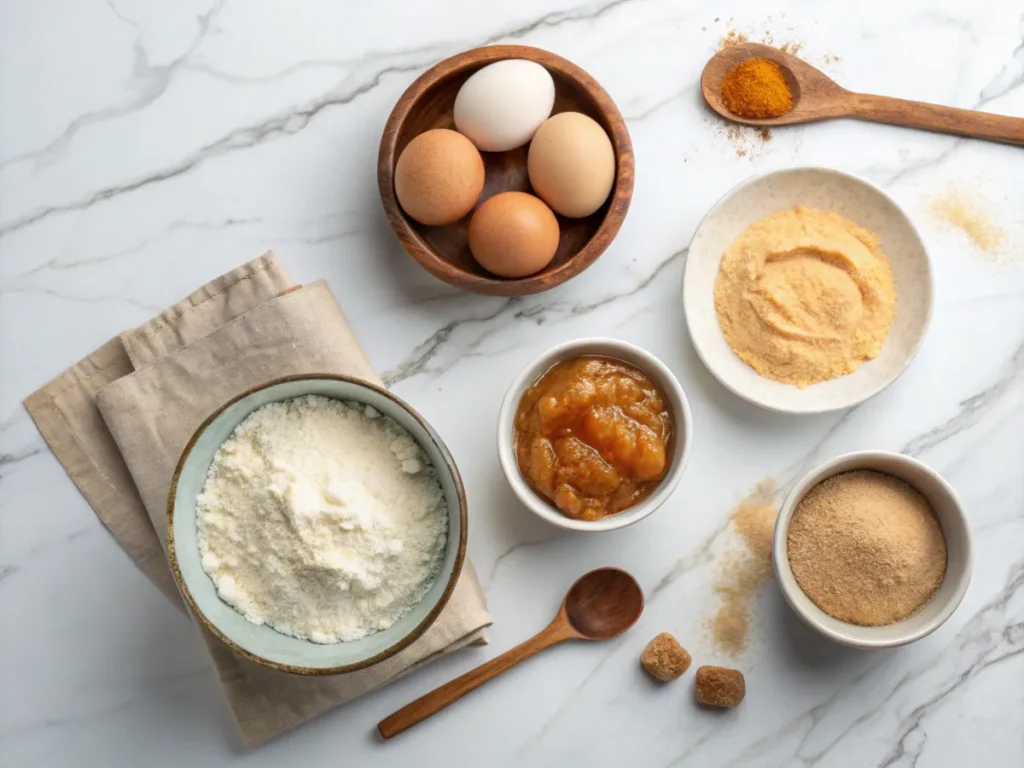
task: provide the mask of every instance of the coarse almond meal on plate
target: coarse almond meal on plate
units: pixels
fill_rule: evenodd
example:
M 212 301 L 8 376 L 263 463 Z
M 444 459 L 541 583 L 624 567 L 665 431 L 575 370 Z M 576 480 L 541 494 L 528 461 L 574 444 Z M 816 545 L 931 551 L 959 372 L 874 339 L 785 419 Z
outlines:
M 698 355 L 720 382 L 738 396 L 768 409 L 792 413 L 816 413 L 849 407 L 878 393 L 898 377 L 915 356 L 930 322 L 933 290 L 930 262 L 923 242 L 911 221 L 887 194 L 871 183 L 833 169 L 809 167 L 777 171 L 742 182 L 711 208 L 693 236 L 684 270 L 683 301 L 690 335 Z M 818 212 L 833 233 L 847 243 L 847 256 L 831 259 L 827 242 L 804 242 L 795 237 L 765 241 L 772 275 L 762 272 L 757 283 L 738 287 L 767 301 L 769 292 L 786 297 L 799 311 L 784 328 L 789 340 L 778 340 L 777 358 L 802 347 L 790 340 L 818 331 L 827 334 L 853 329 L 853 337 L 835 342 L 836 354 L 815 360 L 812 349 L 797 370 L 772 362 L 773 353 L 751 332 L 748 314 L 719 281 L 731 246 L 759 221 L 787 215 L 797 218 L 800 207 Z M 860 302 L 858 285 L 874 285 L 876 275 L 886 276 L 886 270 L 874 254 L 875 249 L 885 255 L 895 288 L 895 310 L 891 312 L 891 292 L 883 288 L 873 292 L 867 303 Z M 883 309 L 880 323 L 871 324 L 872 308 Z M 812 301 L 812 307 L 801 307 L 797 294 Z M 799 289 L 801 281 L 809 281 L 815 285 Z M 891 326 L 883 321 L 891 314 Z

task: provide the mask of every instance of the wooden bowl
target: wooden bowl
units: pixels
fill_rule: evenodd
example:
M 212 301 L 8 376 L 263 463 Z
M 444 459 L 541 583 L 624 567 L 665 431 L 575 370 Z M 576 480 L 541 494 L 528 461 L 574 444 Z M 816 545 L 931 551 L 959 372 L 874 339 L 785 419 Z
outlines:
M 436 277 L 452 285 L 480 293 L 507 296 L 528 295 L 550 289 L 574 277 L 593 263 L 605 250 L 619 230 L 630 203 L 634 181 L 634 160 L 631 142 L 622 116 L 604 89 L 582 69 L 553 53 L 527 46 L 508 45 L 477 48 L 441 61 L 414 81 L 398 101 L 384 128 L 378 159 L 378 187 L 387 218 L 405 250 Z M 616 180 L 609 198 L 597 212 L 585 218 L 571 219 L 559 216 L 560 244 L 551 264 L 536 274 L 516 279 L 501 278 L 481 268 L 468 249 L 468 225 L 471 214 L 449 226 L 431 227 L 416 222 L 404 213 L 394 191 L 394 169 L 401 152 L 415 136 L 434 128 L 454 128 L 453 107 L 457 91 L 472 73 L 488 64 L 505 59 L 527 59 L 542 64 L 554 78 L 556 93 L 553 112 L 579 111 L 595 119 L 609 135 L 616 155 Z M 485 184 L 478 205 L 496 193 L 513 190 L 531 192 L 527 169 L 528 145 L 503 153 L 482 153 L 486 171 Z

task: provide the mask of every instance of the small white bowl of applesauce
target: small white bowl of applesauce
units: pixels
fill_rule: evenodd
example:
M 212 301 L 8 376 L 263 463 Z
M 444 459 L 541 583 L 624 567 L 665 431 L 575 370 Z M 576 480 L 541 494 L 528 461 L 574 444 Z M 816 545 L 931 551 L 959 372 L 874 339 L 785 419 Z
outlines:
M 668 367 L 652 354 L 628 342 L 607 338 L 587 338 L 559 344 L 531 361 L 513 381 L 502 402 L 498 419 L 498 451 L 500 464 L 511 487 L 522 503 L 540 518 L 562 529 L 593 532 L 614 530 L 636 523 L 662 505 L 676 488 L 684 472 L 692 442 L 692 421 L 686 394 Z

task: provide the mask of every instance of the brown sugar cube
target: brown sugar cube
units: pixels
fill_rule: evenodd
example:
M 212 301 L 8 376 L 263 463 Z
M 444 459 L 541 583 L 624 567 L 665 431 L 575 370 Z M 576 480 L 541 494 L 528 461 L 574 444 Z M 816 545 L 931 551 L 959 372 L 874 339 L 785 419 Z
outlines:
M 670 681 L 682 676 L 690 666 L 692 660 L 690 655 L 670 633 L 660 633 L 649 642 L 641 655 L 640 660 L 642 667 L 651 675 L 660 681 Z
M 697 669 L 695 679 L 695 687 L 696 697 L 699 702 L 706 705 L 716 707 L 734 707 L 742 701 L 745 695 L 745 681 L 742 673 L 737 670 L 714 666 L 703 666 Z

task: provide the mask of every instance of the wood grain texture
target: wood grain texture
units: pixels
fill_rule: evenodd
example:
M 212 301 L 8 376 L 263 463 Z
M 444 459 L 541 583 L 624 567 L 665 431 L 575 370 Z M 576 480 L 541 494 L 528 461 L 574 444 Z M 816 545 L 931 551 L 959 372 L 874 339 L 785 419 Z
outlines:
M 552 624 L 530 639 L 412 702 L 379 723 L 378 730 L 382 737 L 386 739 L 393 737 L 433 715 L 520 662 L 551 646 L 568 639 L 579 639 L 560 615 Z
M 717 113 L 729 120 L 751 126 L 777 126 L 803 123 L 839 117 L 846 117 L 1015 144 L 1024 144 L 1024 118 L 1007 116 L 848 91 L 819 70 L 795 56 L 766 45 L 747 43 L 726 48 L 708 61 L 701 75 L 701 90 L 707 104 Z M 779 64 L 793 94 L 794 106 L 792 110 L 777 118 L 749 119 L 732 114 L 724 105 L 721 95 L 721 85 L 726 73 L 739 63 L 749 58 L 764 58 Z
M 588 573 L 575 582 L 569 590 L 555 618 L 546 628 L 530 639 L 412 702 L 379 723 L 378 730 L 383 738 L 388 739 L 421 722 L 517 664 L 545 649 L 569 639 L 588 640 L 605 640 L 618 636 L 634 625 L 643 611 L 644 599 L 640 586 L 631 575 L 617 568 L 602 568 Z
M 634 160 L 632 146 L 624 119 L 604 89 L 582 69 L 553 53 L 527 46 L 505 45 L 476 48 L 442 61 L 415 80 L 398 101 L 385 126 L 378 155 L 378 187 L 385 213 L 403 248 L 436 277 L 452 285 L 480 293 L 517 297 L 540 292 L 564 283 L 591 265 L 607 248 L 619 230 L 630 205 L 634 182 Z M 413 137 L 432 128 L 454 128 L 453 107 L 457 91 L 471 74 L 489 63 L 512 58 L 528 59 L 544 65 L 555 81 L 556 96 L 553 112 L 579 111 L 595 119 L 610 136 L 616 158 L 616 180 L 608 201 L 593 215 L 576 220 L 558 216 L 561 235 L 558 249 L 551 263 L 537 274 L 517 279 L 503 279 L 484 270 L 473 258 L 468 247 L 468 217 L 445 227 L 428 227 L 409 218 L 398 203 L 394 188 L 394 167 L 403 149 Z M 526 165 L 528 145 L 506 153 L 481 153 L 485 164 L 485 186 L 478 205 L 496 193 L 513 190 L 531 192 Z

